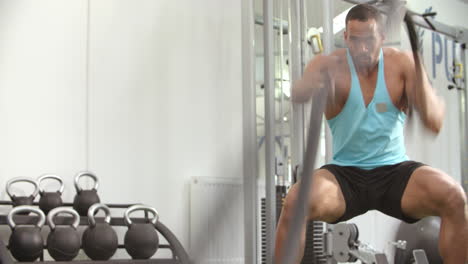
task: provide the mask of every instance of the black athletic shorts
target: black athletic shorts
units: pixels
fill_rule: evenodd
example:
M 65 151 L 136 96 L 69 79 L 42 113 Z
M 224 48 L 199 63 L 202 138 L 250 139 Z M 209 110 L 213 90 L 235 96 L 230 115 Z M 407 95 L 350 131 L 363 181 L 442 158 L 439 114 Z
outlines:
M 342 166 L 331 164 L 324 165 L 320 169 L 325 169 L 331 172 L 337 180 L 341 188 L 346 204 L 346 209 L 344 215 L 339 218 L 335 223 L 345 221 L 357 216 L 365 213 L 369 210 L 377 210 L 385 214 L 399 219 L 408 223 L 413 223 L 419 220 L 408 217 L 402 212 L 401 205 L 401 200 L 405 189 L 412 173 L 418 168 L 426 164 L 413 161 L 406 161 L 398 164 L 382 166 L 371 170 L 366 170 L 350 166 Z

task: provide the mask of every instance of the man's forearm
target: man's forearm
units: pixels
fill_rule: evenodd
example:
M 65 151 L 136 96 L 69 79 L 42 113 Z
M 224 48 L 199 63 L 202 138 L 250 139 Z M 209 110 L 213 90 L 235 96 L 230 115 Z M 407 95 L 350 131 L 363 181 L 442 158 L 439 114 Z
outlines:
M 419 67 L 420 74 L 416 73 L 417 74 L 414 92 L 413 96 L 419 113 L 421 118 L 424 125 L 433 132 L 437 134 L 439 133 L 442 126 L 443 121 L 445 113 L 445 106 L 444 102 L 434 91 L 426 73 L 424 66 L 421 64 Z M 416 71 L 418 73 L 418 66 Z
M 436 95 L 432 92 L 422 92 L 415 95 L 415 99 L 418 106 L 418 111 L 424 125 L 433 132 L 437 134 L 439 133 L 442 127 L 444 117 L 445 113 L 445 105 L 442 99 Z

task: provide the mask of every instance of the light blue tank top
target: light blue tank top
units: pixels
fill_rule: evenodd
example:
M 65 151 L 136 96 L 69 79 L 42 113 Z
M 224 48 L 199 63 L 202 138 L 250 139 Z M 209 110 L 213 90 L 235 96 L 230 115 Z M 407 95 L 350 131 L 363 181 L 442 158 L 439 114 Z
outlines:
M 348 98 L 341 112 L 336 116 L 328 121 L 329 126 L 333 137 L 333 159 L 331 163 L 343 166 L 354 166 L 363 169 L 372 169 L 381 166 L 394 164 L 408 160 L 405 149 L 403 132 L 406 115 L 395 107 L 387 91 L 384 75 L 384 60 L 382 50 L 380 51 L 378 69 L 378 76 L 374 96 L 366 109 L 359 81 L 354 64 L 348 50 L 347 51 L 347 58 L 351 75 L 351 86 Z

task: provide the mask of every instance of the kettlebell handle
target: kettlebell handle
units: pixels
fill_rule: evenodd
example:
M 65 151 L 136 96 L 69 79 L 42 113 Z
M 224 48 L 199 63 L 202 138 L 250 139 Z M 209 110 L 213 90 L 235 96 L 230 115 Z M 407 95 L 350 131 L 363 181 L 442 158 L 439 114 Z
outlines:
M 7 217 L 7 222 L 9 226 L 13 229 L 17 226 L 16 225 L 13 219 L 13 216 L 18 213 L 25 212 L 31 212 L 36 214 L 40 217 L 39 218 L 38 222 L 36 223 L 36 227 L 41 228 L 42 228 L 45 222 L 46 218 L 44 213 L 39 209 L 31 206 L 23 205 L 22 206 L 18 206 L 13 208 L 9 213 Z
M 40 184 L 43 180 L 48 179 L 54 179 L 60 182 L 60 188 L 58 192 L 61 194 L 63 193 L 64 187 L 64 183 L 62 178 L 57 175 L 51 174 L 44 174 L 37 179 L 37 183 L 39 187 L 39 193 L 44 193 L 44 189 L 43 191 L 40 187 Z
M 38 195 L 39 191 L 39 187 L 37 181 L 34 180 L 34 179 L 27 177 L 16 177 L 9 180 L 6 185 L 6 191 L 9 197 L 12 198 L 13 198 L 13 194 L 11 193 L 10 188 L 13 183 L 22 182 L 28 182 L 34 185 L 35 186 L 35 190 L 33 191 L 32 195 L 34 198 Z
M 140 204 L 138 204 L 136 205 L 131 206 L 125 211 L 124 216 L 124 221 L 127 226 L 130 226 L 132 223 L 132 221 L 129 216 L 130 214 L 131 213 L 135 211 L 145 211 L 150 212 L 152 213 L 154 217 L 150 220 L 153 225 L 157 225 L 156 224 L 159 219 L 159 215 L 155 208 L 146 205 Z
M 93 227 L 96 225 L 95 217 L 94 216 L 97 211 L 101 209 L 102 210 L 104 211 L 106 216 L 105 217 L 104 221 L 109 224 L 110 224 L 111 218 L 110 211 L 109 207 L 104 204 L 100 203 L 96 203 L 91 206 L 88 211 L 88 217 L 89 225 Z
M 65 213 L 73 216 L 74 218 L 74 220 L 71 226 L 75 229 L 77 229 L 78 226 L 80 221 L 80 217 L 78 213 L 73 209 L 68 207 L 56 207 L 49 212 L 47 216 L 47 222 L 51 230 L 54 230 L 56 226 L 54 222 L 54 218 L 57 214 L 61 213 Z
M 81 192 L 83 190 L 79 185 L 79 180 L 80 178 L 85 176 L 89 177 L 93 179 L 95 184 L 94 185 L 93 189 L 96 190 L 98 189 L 99 183 L 97 176 L 93 173 L 88 171 L 82 171 L 84 172 L 79 172 L 75 177 L 74 183 L 77 192 Z

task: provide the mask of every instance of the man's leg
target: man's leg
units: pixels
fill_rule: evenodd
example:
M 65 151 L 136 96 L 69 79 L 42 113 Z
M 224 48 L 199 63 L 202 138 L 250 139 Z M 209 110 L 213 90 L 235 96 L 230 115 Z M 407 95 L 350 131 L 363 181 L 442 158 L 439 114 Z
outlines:
M 461 186 L 451 177 L 439 170 L 426 166 L 422 166 L 414 171 L 408 183 L 403 195 L 401 203 L 402 209 L 407 216 L 418 219 L 428 216 L 441 216 L 441 226 L 439 240 L 439 250 L 445 264 L 458 264 L 468 262 L 468 224 L 467 197 Z
M 318 220 L 328 222 L 333 222 L 340 218 L 345 212 L 346 206 L 344 198 L 339 185 L 334 175 L 327 170 L 321 169 L 314 172 L 312 182 L 312 188 L 308 203 L 308 216 L 306 220 Z M 295 184 L 290 189 L 285 199 L 277 228 L 275 246 L 275 264 L 287 264 L 285 263 L 279 263 L 280 261 L 283 248 L 283 243 L 287 236 L 289 224 L 292 220 L 293 207 L 297 204 L 297 200 L 299 189 L 299 185 Z M 304 222 L 303 229 L 301 233 L 300 246 L 297 253 L 298 257 L 297 263 L 299 263 L 302 258 L 304 251 L 306 231 L 306 222 Z

